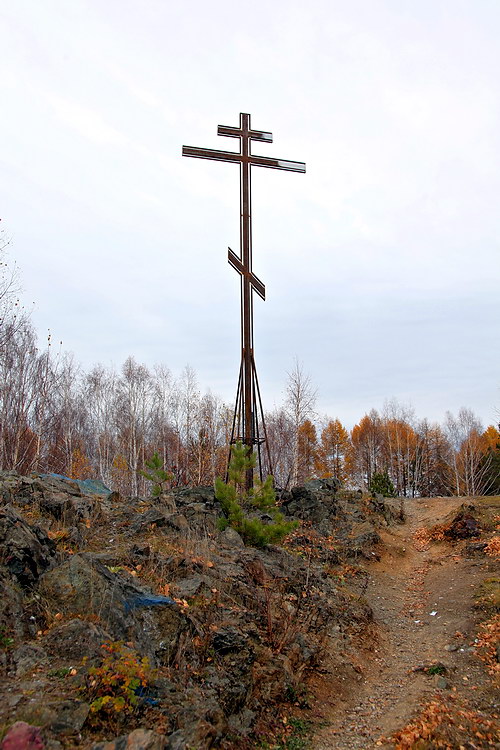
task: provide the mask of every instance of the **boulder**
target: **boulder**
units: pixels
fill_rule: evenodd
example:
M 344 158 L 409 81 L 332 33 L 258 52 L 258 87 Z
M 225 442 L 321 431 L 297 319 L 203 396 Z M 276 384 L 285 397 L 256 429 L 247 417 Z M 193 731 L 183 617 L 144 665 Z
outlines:
M 372 523 L 368 521 L 363 522 L 353 525 L 350 533 L 345 542 L 345 546 L 344 550 L 348 557 L 364 557 L 367 559 L 372 559 L 377 556 L 373 548 L 380 542 L 380 538 Z
M 52 567 L 55 563 L 56 545 L 40 527 L 30 525 L 12 506 L 6 506 L 0 512 L 0 548 L 2 552 L 2 562 L 12 575 L 23 588 L 31 588 L 37 581 L 42 573 Z
M 229 625 L 220 627 L 216 630 L 212 637 L 212 644 L 215 652 L 222 654 L 226 654 L 230 652 L 240 652 L 247 645 L 248 635 L 244 633 L 239 629 L 233 626 Z
M 64 525 L 71 526 L 79 522 L 89 519 L 94 511 L 96 501 L 89 497 L 83 497 L 71 495 L 65 492 L 48 492 L 43 495 L 39 502 L 40 510 L 51 515 L 57 520 L 62 521 Z
M 148 656 L 153 664 L 169 662 L 175 653 L 180 635 L 188 628 L 188 621 L 172 599 L 154 594 L 138 586 L 134 579 L 129 580 L 117 573 L 113 573 L 92 555 L 82 553 L 74 555 L 62 565 L 46 573 L 40 580 L 39 590 L 52 607 L 63 614 L 77 616 L 92 614 L 98 617 L 101 626 L 114 640 L 133 641 L 137 650 Z
M 0 629 L 3 634 L 13 638 L 15 643 L 26 634 L 26 630 L 30 631 L 29 625 L 30 621 L 26 619 L 23 605 L 24 601 L 23 593 L 16 579 L 11 576 L 8 570 L 4 568 L 0 564 L 0 591 L 2 592 L 0 598 Z M 32 635 L 36 635 L 33 631 Z
M 281 493 L 281 497 L 282 509 L 286 514 L 298 519 L 316 524 L 320 524 L 331 516 L 335 514 L 335 499 L 334 494 L 325 492 L 305 486 L 293 487 L 290 493 Z
M 241 548 L 245 546 L 243 540 L 241 536 L 236 530 L 229 526 L 220 534 L 220 538 L 223 545 L 234 548 Z
M 90 705 L 78 699 L 70 698 L 59 700 L 48 700 L 41 701 L 37 698 L 33 697 L 29 703 L 23 707 L 23 711 L 29 711 L 32 706 L 36 712 L 37 722 L 44 730 L 57 735 L 71 735 L 80 732 L 86 720 L 90 710 Z
M 481 528 L 478 519 L 474 516 L 475 506 L 470 504 L 463 504 L 460 508 L 458 513 L 454 515 L 447 525 L 444 531 L 444 535 L 447 539 L 454 540 L 476 538 L 480 536 L 481 532 Z
M 50 656 L 60 657 L 69 662 L 79 663 L 85 656 L 92 661 L 103 653 L 101 649 L 102 644 L 111 640 L 111 636 L 98 624 L 77 618 L 75 618 L 54 627 L 40 640 L 40 644 Z
M 177 505 L 187 505 L 195 503 L 207 504 L 212 507 L 215 505 L 215 491 L 213 486 L 201 487 L 189 488 L 174 488 L 172 491 L 173 496 Z
M 15 666 L 16 676 L 20 677 L 32 671 L 38 666 L 46 661 L 47 657 L 46 651 L 37 643 L 24 643 L 12 652 L 12 660 Z
M 136 534 L 141 533 L 153 525 L 156 527 L 160 528 L 166 525 L 167 521 L 167 514 L 163 511 L 156 508 L 153 508 L 141 514 L 137 514 L 131 525 L 131 533 Z
M 210 594 L 211 584 L 210 578 L 204 575 L 193 575 L 175 581 L 173 585 L 178 596 L 178 598 L 185 599 L 193 597 L 202 594 Z
M 404 523 L 405 519 L 404 504 L 404 498 L 389 498 L 377 493 L 374 498 L 371 499 L 370 504 L 373 509 L 383 517 L 388 525 L 392 525 L 396 523 Z
M 102 742 L 92 745 L 92 750 L 164 750 L 168 747 L 165 737 L 147 729 L 139 728 L 127 735 L 122 736 L 110 741 Z
M 45 750 L 46 746 L 41 733 L 40 727 L 30 725 L 23 721 L 19 721 L 14 723 L 5 736 L 0 746 L 1 750 Z

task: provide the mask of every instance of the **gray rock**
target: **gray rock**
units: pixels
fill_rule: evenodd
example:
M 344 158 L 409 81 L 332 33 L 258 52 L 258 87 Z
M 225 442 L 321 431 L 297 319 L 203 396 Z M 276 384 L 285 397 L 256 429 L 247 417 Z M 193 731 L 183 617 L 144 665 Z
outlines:
M 184 515 L 180 513 L 173 513 L 166 516 L 165 530 L 171 529 L 175 532 L 180 533 L 185 535 L 189 533 L 190 527 L 188 521 Z
M 183 598 L 185 599 L 196 596 L 201 593 L 210 593 L 211 581 L 206 575 L 194 575 L 182 579 L 176 580 L 173 585 L 179 598 Z
M 317 492 L 303 486 L 292 488 L 291 493 L 282 496 L 282 509 L 287 515 L 291 515 L 296 518 L 316 524 L 320 523 L 334 513 L 335 502 L 333 496 L 330 497 L 330 507 L 324 502 L 324 498 Z
M 96 501 L 89 497 L 85 497 L 70 495 L 66 492 L 53 492 L 44 494 L 40 501 L 40 510 L 49 514 L 66 525 L 71 526 L 77 523 L 90 518 L 94 511 Z
M 92 750 L 163 750 L 167 747 L 166 738 L 150 730 L 140 728 L 135 730 L 128 735 L 124 735 L 111 741 L 97 743 L 92 746 Z
M 305 482 L 304 487 L 310 490 L 314 490 L 318 491 L 325 490 L 329 492 L 334 494 L 341 489 L 342 483 L 340 480 L 334 477 L 329 477 L 331 478 L 326 478 L 310 480 Z
M 67 700 L 49 702 L 46 707 L 52 714 L 47 725 L 50 730 L 56 734 L 72 734 L 80 731 L 87 718 L 90 708 L 89 704 L 79 700 L 73 699 L 65 699 Z
M 11 576 L 7 570 L 0 565 L 0 625 L 7 636 L 13 638 L 14 642 L 17 642 L 28 633 L 33 637 L 36 632 L 30 632 L 30 626 L 32 623 L 25 615 L 23 605 L 23 593 L 16 579 Z
M 23 588 L 31 588 L 36 582 L 42 573 L 55 564 L 55 543 L 49 539 L 45 532 L 37 526 L 32 526 L 11 506 L 6 506 L 0 512 L 0 545 L 5 566 L 16 579 Z
M 447 689 L 449 688 L 449 684 L 448 680 L 441 675 L 435 675 L 434 678 L 434 682 L 435 686 L 439 689 Z
M 149 510 L 142 514 L 137 514 L 131 526 L 131 533 L 138 534 L 145 530 L 153 524 L 157 527 L 160 528 L 166 525 L 167 521 L 167 514 L 161 510 L 155 508 L 150 510 Z
M 223 654 L 233 651 L 241 651 L 247 644 L 248 636 L 236 627 L 230 625 L 219 627 L 218 629 L 214 634 L 212 638 L 213 649 L 217 652 Z
M 243 736 L 247 736 L 251 730 L 256 717 L 256 713 L 245 707 L 240 713 L 231 715 L 228 719 L 228 725 L 230 730 Z
M 404 498 L 389 498 L 377 493 L 373 499 L 372 497 L 370 504 L 374 510 L 382 516 L 386 523 L 390 526 L 396 523 L 404 523 L 406 517 L 404 507 Z
M 361 523 L 354 524 L 348 538 L 346 540 L 346 552 L 349 556 L 354 557 L 362 556 L 368 559 L 373 559 L 373 547 L 380 542 L 380 538 L 373 525 L 368 520 Z
M 98 624 L 81 619 L 76 618 L 52 628 L 39 642 L 51 656 L 57 656 L 71 662 L 79 662 L 85 657 L 92 660 L 102 654 L 102 644 L 111 640 L 111 636 Z
M 47 653 L 42 647 L 35 643 L 25 643 L 13 651 L 12 655 L 12 659 L 15 666 L 16 676 L 20 677 L 30 672 L 38 666 L 46 661 L 47 657 Z
M 161 493 L 155 500 L 157 507 L 164 511 L 171 513 L 175 513 L 177 510 L 177 506 L 174 495 L 171 493 Z
M 244 543 L 242 538 L 236 530 L 231 527 L 227 527 L 221 534 L 220 536 L 222 544 L 229 547 L 238 548 L 244 547 Z
M 194 503 L 198 503 L 207 504 L 213 507 L 215 500 L 215 492 L 213 486 L 206 486 L 208 487 L 184 488 L 173 488 L 172 493 L 178 506 L 181 505 L 188 505 Z

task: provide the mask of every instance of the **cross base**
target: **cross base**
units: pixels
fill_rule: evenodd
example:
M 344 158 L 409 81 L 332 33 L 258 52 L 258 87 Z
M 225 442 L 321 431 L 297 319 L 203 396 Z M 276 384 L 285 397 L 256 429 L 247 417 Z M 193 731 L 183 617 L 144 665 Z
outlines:
M 273 474 L 273 469 L 261 397 L 253 353 L 250 358 L 251 364 L 252 400 L 255 408 L 252 412 L 252 418 L 251 431 L 246 430 L 243 385 L 245 362 L 245 354 L 243 351 L 240 369 L 232 425 L 230 445 L 240 442 L 251 447 L 256 446 L 258 469 L 260 480 L 263 481 L 264 476 L 261 446 L 266 444 L 267 469 L 266 474 Z M 253 487 L 253 477 L 247 476 L 247 488 Z M 230 457 L 229 453 L 226 475 L 226 482 L 228 479 L 228 472 Z M 244 438 L 250 432 L 251 437 Z

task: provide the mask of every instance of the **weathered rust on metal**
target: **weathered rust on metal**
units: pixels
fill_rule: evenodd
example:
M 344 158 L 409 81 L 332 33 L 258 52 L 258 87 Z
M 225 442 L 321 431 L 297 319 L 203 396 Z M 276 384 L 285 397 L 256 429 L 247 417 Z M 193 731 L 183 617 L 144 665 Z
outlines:
M 305 163 L 259 156 L 251 154 L 251 141 L 273 143 L 272 133 L 251 129 L 250 114 L 240 113 L 239 127 L 218 125 L 217 135 L 238 138 L 240 143 L 239 152 L 224 151 L 213 149 L 183 146 L 181 155 L 197 158 L 238 163 L 240 167 L 240 258 L 229 247 L 228 252 L 228 262 L 241 276 L 241 359 L 240 370 L 233 422 L 231 441 L 241 440 L 247 446 L 250 453 L 257 446 L 259 462 L 259 469 L 262 479 L 262 467 L 260 447 L 262 443 L 266 442 L 269 466 L 272 469 L 261 398 L 254 358 L 253 323 L 253 290 L 265 301 L 265 286 L 252 271 L 251 198 L 251 166 L 257 166 L 296 172 L 305 173 Z M 253 471 L 247 472 L 247 488 L 253 487 Z M 259 415 L 264 436 L 260 436 Z

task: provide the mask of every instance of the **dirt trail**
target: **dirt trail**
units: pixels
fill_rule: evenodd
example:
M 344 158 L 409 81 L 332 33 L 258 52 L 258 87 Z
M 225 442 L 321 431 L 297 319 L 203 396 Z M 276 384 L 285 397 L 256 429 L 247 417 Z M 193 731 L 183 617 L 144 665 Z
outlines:
M 403 727 L 415 712 L 421 698 L 435 694 L 444 683 L 439 675 L 431 676 L 416 668 L 434 662 L 442 662 L 446 667 L 446 691 L 455 689 L 466 696 L 481 683 L 481 670 L 469 644 L 474 632 L 472 593 L 485 575 L 476 562 L 454 554 L 453 548 L 446 544 L 431 545 L 429 549 L 419 549 L 412 539 L 415 529 L 440 523 L 445 516 L 464 501 L 459 498 L 434 498 L 407 501 L 407 523 L 384 534 L 385 550 L 379 562 L 368 565 L 369 580 L 366 596 L 374 612 L 373 638 L 366 639 L 357 658 L 358 682 L 348 688 L 343 701 L 341 686 L 335 683 L 334 669 L 323 679 L 315 720 L 324 724 L 311 743 L 314 750 L 350 750 L 393 747 L 392 743 L 381 743 L 380 739 Z

